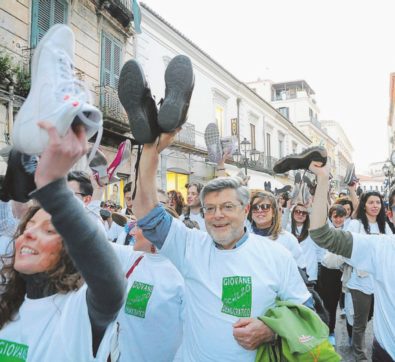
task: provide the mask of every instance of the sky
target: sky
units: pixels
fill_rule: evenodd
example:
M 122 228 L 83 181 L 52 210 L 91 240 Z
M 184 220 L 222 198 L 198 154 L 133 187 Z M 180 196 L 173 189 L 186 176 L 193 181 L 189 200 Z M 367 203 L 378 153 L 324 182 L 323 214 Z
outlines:
M 305 79 L 315 92 L 315 97 L 320 111 L 319 120 L 335 120 L 341 124 L 354 148 L 353 158 L 358 172 L 365 171 L 370 163 L 388 159 L 388 145 L 387 124 L 389 109 L 389 95 L 390 73 L 395 71 L 395 0 L 368 1 L 364 0 L 201 0 L 143 0 L 146 4 L 242 81 L 246 82 L 258 79 L 270 79 L 276 82 Z

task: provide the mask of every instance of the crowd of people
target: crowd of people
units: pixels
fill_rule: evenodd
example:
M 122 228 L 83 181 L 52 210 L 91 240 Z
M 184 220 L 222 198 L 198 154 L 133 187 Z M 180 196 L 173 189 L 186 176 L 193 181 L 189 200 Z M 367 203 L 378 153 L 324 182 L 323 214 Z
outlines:
M 395 361 L 395 281 L 392 266 L 395 255 L 395 241 L 390 224 L 395 222 L 395 189 L 390 196 L 387 210 L 379 192 L 367 192 L 357 196 L 355 170 L 351 164 L 345 178 L 348 194 L 333 199 L 326 150 L 318 146 L 281 159 L 276 165 L 277 172 L 295 171 L 294 185 L 272 191 L 270 183 L 252 191 L 248 187 L 248 177 L 227 176 L 224 166 L 228 153 L 218 157 L 216 177 L 204 185 L 193 180 L 186 185 L 186 201 L 180 191 L 158 189 L 156 179 L 161 152 L 171 146 L 186 117 L 194 85 L 192 64 L 186 56 L 177 56 L 170 63 L 165 73 L 166 95 L 158 112 L 140 65 L 134 60 L 128 61 L 121 72 L 119 95 L 127 113 L 138 150 L 133 180 L 122 189 L 125 208 L 120 208 L 111 200 L 103 201 L 104 188 L 116 175 L 94 175 L 98 168 L 75 169 L 79 159 L 87 158 L 90 165 L 96 151 L 88 152 L 88 138 L 94 129 L 100 133 L 100 119 L 92 119 L 92 104 L 77 105 L 88 100 L 72 80 L 66 77 L 71 94 L 63 97 L 59 121 L 38 112 L 30 119 L 25 108 L 18 122 L 28 122 L 40 136 L 34 149 L 40 154 L 33 170 L 27 166 L 23 141 L 13 145 L 22 155 L 16 164 L 9 158 L 6 179 L 18 169 L 20 177 L 34 181 L 34 188 L 26 181 L 2 187 L 0 205 L 0 361 L 285 361 L 341 361 L 336 351 L 335 325 L 337 314 L 344 314 L 355 361 L 368 361 L 365 332 L 368 321 L 373 317 L 374 338 L 372 356 L 373 362 Z M 37 73 L 46 71 L 48 65 L 57 62 L 64 73 L 73 62 L 73 34 L 66 25 L 55 25 L 44 37 L 34 55 L 35 77 L 25 107 L 41 96 Z M 29 201 L 22 200 L 14 194 L 28 195 Z

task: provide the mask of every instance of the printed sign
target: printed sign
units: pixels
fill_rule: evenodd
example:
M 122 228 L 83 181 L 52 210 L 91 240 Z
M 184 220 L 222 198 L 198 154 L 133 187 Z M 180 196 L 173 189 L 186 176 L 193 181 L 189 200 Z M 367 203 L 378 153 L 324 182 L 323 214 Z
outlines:
M 125 313 L 136 316 L 141 318 L 145 318 L 146 309 L 153 290 L 153 286 L 151 285 L 136 281 L 135 280 L 132 286 L 129 291 L 125 305 Z
M 231 118 L 231 135 L 233 136 L 237 136 L 238 134 L 238 120 L 237 118 L 233 118 L 232 120 Z
M 252 282 L 251 277 L 243 276 L 232 276 L 230 277 L 224 277 L 222 285 L 222 298 L 223 306 L 221 312 L 227 314 L 232 315 L 238 317 L 251 317 L 252 293 Z
M 23 344 L 20 344 L 0 339 L 0 361 L 5 362 L 25 362 L 27 359 L 28 350 L 28 346 Z

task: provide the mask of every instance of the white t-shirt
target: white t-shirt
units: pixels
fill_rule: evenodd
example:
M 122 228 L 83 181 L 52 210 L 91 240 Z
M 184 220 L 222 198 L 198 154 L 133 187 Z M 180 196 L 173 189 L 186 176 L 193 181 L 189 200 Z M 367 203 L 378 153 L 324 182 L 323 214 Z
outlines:
M 228 361 L 255 361 L 256 351 L 250 351 L 241 347 L 233 337 L 233 324 L 242 317 L 258 317 L 275 305 L 275 297 L 303 304 L 310 296 L 297 269 L 296 263 L 289 252 L 283 247 L 258 235 L 250 234 L 247 240 L 239 247 L 231 250 L 223 250 L 216 248 L 214 242 L 208 234 L 195 229 L 189 229 L 179 220 L 173 219 L 171 227 L 161 251 L 166 256 L 172 261 L 184 277 L 186 287 L 184 337 L 182 345 L 183 361 Z
M 395 275 L 394 271 L 395 251 L 395 237 L 384 235 L 365 235 L 353 233 L 353 246 L 352 255 L 349 261 L 351 265 L 358 269 L 364 270 L 370 273 L 374 280 L 374 295 L 375 293 L 373 327 L 375 337 L 379 343 L 388 353 L 395 360 Z
M 111 223 L 111 227 L 107 221 L 104 221 L 104 227 L 106 231 L 108 240 L 111 241 L 113 241 L 117 239 L 119 235 L 124 229 L 124 228 L 117 224 L 113 221 Z
M 314 242 L 309 235 L 306 239 L 299 243 L 302 249 L 306 262 L 306 271 L 308 275 L 308 280 L 311 281 L 316 281 L 318 276 L 318 256 L 320 252 L 320 250 L 316 250 L 319 248 Z
M 86 301 L 86 284 L 77 291 L 64 294 L 56 294 L 48 297 L 37 299 L 30 299 L 26 297 L 15 320 L 9 323 L 0 330 L 0 361 L 8 361 L 7 357 L 14 361 L 67 362 L 84 361 L 107 361 L 110 349 L 110 341 L 115 329 L 115 322 L 109 325 L 102 340 L 95 359 L 93 356 L 91 323 L 89 319 Z
M 374 293 L 374 282 L 372 276 L 368 274 L 368 275 L 361 270 L 357 268 L 353 268 L 350 279 L 347 283 L 347 287 L 350 289 L 358 290 L 366 294 L 370 295 Z M 365 230 L 361 221 L 359 220 L 351 220 L 347 227 L 347 231 L 355 233 L 366 234 Z M 377 223 L 370 223 L 370 234 L 379 234 L 380 232 Z M 387 235 L 391 235 L 393 234 L 390 228 L 386 222 L 385 226 L 385 230 Z
M 201 231 L 206 231 L 205 221 L 200 212 L 196 213 L 194 213 L 191 211 L 189 216 L 190 220 L 195 221 L 197 222 Z M 185 215 L 181 215 L 179 219 L 182 221 L 185 219 Z
M 287 231 L 283 230 L 278 236 L 279 237 L 275 240 L 270 239 L 270 237 L 264 237 L 272 241 L 277 242 L 288 250 L 289 250 L 295 260 L 298 267 L 302 268 L 306 268 L 306 260 L 303 254 L 303 252 L 301 246 L 300 246 L 298 241 L 295 236 L 291 233 Z
M 120 331 L 119 340 L 121 355 L 120 362 L 138 361 L 145 362 L 172 361 L 181 343 L 183 322 L 182 317 L 184 294 L 184 281 L 180 273 L 170 261 L 162 255 L 156 254 L 146 254 L 135 268 L 128 279 L 126 298 L 125 304 L 122 308 L 117 319 L 120 324 Z M 134 256 L 130 261 L 128 270 L 136 260 Z

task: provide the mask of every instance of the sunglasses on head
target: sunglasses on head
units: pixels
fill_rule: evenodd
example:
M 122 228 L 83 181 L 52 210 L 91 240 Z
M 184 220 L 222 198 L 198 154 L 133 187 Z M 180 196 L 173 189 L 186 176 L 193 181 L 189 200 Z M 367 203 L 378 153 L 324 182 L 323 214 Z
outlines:
M 261 210 L 263 211 L 264 210 L 268 210 L 272 207 L 271 204 L 255 204 L 251 206 L 252 210 L 257 212 Z
M 308 212 L 307 211 L 299 210 L 297 209 L 296 211 L 295 209 L 295 213 L 299 215 L 307 216 L 308 214 Z

